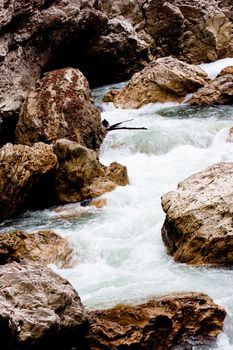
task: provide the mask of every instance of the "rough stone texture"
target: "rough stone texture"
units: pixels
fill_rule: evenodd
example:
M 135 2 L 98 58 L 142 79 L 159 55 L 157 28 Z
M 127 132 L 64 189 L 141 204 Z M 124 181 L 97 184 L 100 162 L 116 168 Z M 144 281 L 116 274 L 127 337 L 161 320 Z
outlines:
M 113 90 L 106 94 L 103 100 L 105 102 L 113 102 L 116 107 L 127 108 L 139 108 L 144 105 L 150 103 L 172 101 L 182 101 L 186 94 L 196 91 L 200 87 L 204 85 L 208 79 L 207 74 L 200 68 L 183 62 L 171 57 L 167 57 L 158 59 L 149 64 L 140 72 L 135 74 L 130 81 L 127 86 L 119 90 Z
M 197 105 L 224 105 L 233 103 L 233 67 L 231 66 L 222 70 L 216 79 L 208 83 L 202 88 L 197 91 L 188 102 L 189 104 L 194 106 Z
M 89 46 L 86 56 L 95 57 L 96 67 L 102 67 L 103 72 L 107 71 L 112 80 L 117 80 L 117 71 L 122 80 L 128 78 L 128 74 L 132 74 L 136 70 L 140 70 L 143 64 L 150 61 L 152 56 L 157 57 L 173 55 L 187 62 L 197 64 L 216 60 L 216 59 L 229 56 L 233 54 L 233 39 L 232 35 L 233 7 L 230 0 L 221 1 L 215 0 L 136 0 L 102 0 L 104 10 L 110 20 L 104 32 L 95 40 Z M 111 27 L 112 19 L 119 21 L 120 19 L 126 25 L 131 24 L 134 29 L 134 46 L 132 42 L 132 35 L 128 31 L 121 31 L 121 43 L 116 35 L 114 35 L 115 32 Z M 122 38 L 122 32 L 128 37 L 128 45 L 126 40 Z M 92 69 L 92 77 L 99 69 Z M 84 71 L 88 70 L 84 63 L 83 67 Z M 125 58 L 119 59 L 119 56 L 124 56 Z M 131 52 L 127 49 L 131 46 Z M 140 45 L 135 43 L 140 41 Z M 98 47 L 102 49 L 98 51 Z M 118 54 L 114 57 L 114 53 Z M 130 65 L 127 65 L 127 60 Z M 101 81 L 100 77 L 97 78 Z
M 127 168 L 117 163 L 113 163 L 108 167 L 101 165 L 95 152 L 76 143 L 63 139 L 58 141 L 54 146 L 54 152 L 57 156 L 59 165 L 55 175 L 56 179 L 56 190 L 59 201 L 65 203 L 75 202 L 96 197 L 101 195 L 106 192 L 113 190 L 118 185 L 124 185 L 128 184 Z
M 59 235 L 51 231 L 40 231 L 33 233 L 27 233 L 20 231 L 12 231 L 14 232 L 2 233 L 0 235 L 0 264 L 2 265 L 14 261 L 19 262 L 25 259 L 45 265 L 52 263 L 54 263 L 61 267 L 66 267 L 70 266 L 71 261 L 72 257 L 72 250 L 69 246 L 67 241 Z
M 78 339 L 82 333 L 86 318 L 83 306 L 77 293 L 68 282 L 56 274 L 48 268 L 37 264 L 29 265 L 25 263 L 21 264 L 15 262 L 0 266 L 0 319 L 1 341 L 1 347 L 6 350 L 20 350 L 33 349 L 55 350 L 70 349 L 69 345 L 73 345 L 74 338 Z
M 91 81 L 92 85 L 103 85 L 112 82 L 119 82 L 129 78 L 136 72 L 141 70 L 153 57 L 151 53 L 151 48 L 154 43 L 153 38 L 144 31 L 137 31 L 131 22 L 122 16 L 109 19 L 107 27 L 103 32 L 86 50 L 83 56 L 79 61 L 79 68 L 84 71 L 89 81 Z
M 53 169 L 54 169 L 57 163 L 57 159 L 52 150 L 51 146 L 41 143 L 37 143 L 32 147 L 21 145 L 13 145 L 9 143 L 0 149 L 0 218 L 3 219 L 12 215 L 18 211 L 23 205 L 29 194 L 32 187 L 38 182 L 41 177 Z
M 220 77 L 224 76 L 225 75 L 229 74 L 233 75 L 233 66 L 227 66 L 229 67 L 226 67 L 223 69 L 221 71 L 218 75 L 217 78 Z
M 66 138 L 79 143 L 91 149 L 98 150 L 104 137 L 106 132 L 101 123 L 100 112 L 94 104 L 92 98 L 88 82 L 81 72 L 72 68 L 68 68 L 50 72 L 39 82 L 36 90 L 31 91 L 22 109 L 16 131 L 16 141 L 21 144 L 32 145 L 36 142 L 52 143 L 61 138 Z
M 227 138 L 227 142 L 229 142 L 233 143 L 233 127 L 231 127 L 229 131 L 228 137 Z
M 155 298 L 144 304 L 136 306 L 130 306 L 122 305 L 108 310 L 96 311 L 89 313 L 90 321 L 90 329 L 86 339 L 86 349 L 91 350 L 98 350 L 109 349 L 113 350 L 134 349 L 145 349 L 168 350 L 172 349 L 177 345 L 183 345 L 182 349 L 190 349 L 192 348 L 189 338 L 192 337 L 192 341 L 196 340 L 202 342 L 213 340 L 222 331 L 225 312 L 219 307 L 206 295 L 199 293 L 179 293 Z
M 226 3 L 221 5 L 218 0 L 162 0 L 160 1 L 154 0 L 141 1 L 145 20 L 145 29 L 154 39 L 160 51 L 160 55 L 168 55 L 172 54 L 191 63 L 197 64 L 206 61 L 213 61 L 224 56 L 233 55 L 232 26 L 232 19 L 231 14 L 226 11 L 231 5 Z
M 211 61 L 233 54 L 232 26 L 233 18 L 233 9 L 231 0 L 120 0 L 32 0 L 3 0 L 0 4 L 0 122 L 0 145 L 14 138 L 14 129 L 19 110 L 28 93 L 35 85 L 36 81 L 44 71 L 73 66 L 80 69 L 91 83 L 101 85 L 115 81 L 128 79 L 134 72 L 139 70 L 154 57 L 173 55 L 192 63 L 200 63 L 204 61 Z
M 5 113 L 18 110 L 28 93 L 28 90 L 33 87 L 36 81 L 39 77 L 42 69 L 53 57 L 57 55 L 57 50 L 61 44 L 67 43 L 78 37 L 80 41 L 88 42 L 90 37 L 94 38 L 102 27 L 107 23 L 107 18 L 101 10 L 100 2 L 96 0 L 73 0 L 69 1 L 63 0 L 35 0 L 31 1 L 25 0 L 3 0 L 0 5 L 0 29 L 1 33 L 0 42 L 0 101 L 1 111 Z
M 169 254 L 173 255 L 176 261 L 198 265 L 205 264 L 220 265 L 233 263 L 233 227 L 232 223 L 233 207 L 233 163 L 220 163 L 212 166 L 203 171 L 193 175 L 179 183 L 177 190 L 168 193 L 162 196 L 162 207 L 166 214 L 166 218 L 162 230 L 162 237 Z

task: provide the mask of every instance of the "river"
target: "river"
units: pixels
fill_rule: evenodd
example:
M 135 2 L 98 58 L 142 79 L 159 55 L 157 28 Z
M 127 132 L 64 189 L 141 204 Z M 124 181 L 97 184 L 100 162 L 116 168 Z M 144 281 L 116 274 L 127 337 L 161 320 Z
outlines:
M 233 126 L 233 106 L 202 108 L 168 103 L 166 104 L 152 104 L 137 110 L 123 110 L 108 106 L 103 106 L 102 118 L 107 120 L 112 124 L 123 120 L 134 119 L 125 125 L 147 127 L 148 130 L 133 131 L 123 130 L 110 132 L 102 145 L 100 161 L 104 164 L 117 161 L 127 166 L 130 184 L 125 187 L 119 187 L 114 191 L 103 196 L 108 202 L 104 208 L 81 207 L 77 204 L 71 204 L 64 207 L 64 212 L 79 208 L 83 215 L 76 218 L 66 219 L 51 210 L 28 212 L 14 219 L 2 223 L 0 231 L 19 229 L 31 231 L 42 229 L 52 229 L 68 239 L 75 251 L 75 267 L 63 270 L 51 265 L 54 270 L 70 281 L 77 290 L 84 304 L 90 308 L 103 308 L 112 306 L 118 303 L 138 303 L 150 297 L 177 291 L 198 291 L 205 292 L 226 309 L 228 314 L 223 335 L 219 336 L 216 346 L 207 349 L 233 350 L 233 272 L 231 268 L 196 268 L 174 262 L 173 258 L 167 255 L 161 237 L 161 229 L 164 219 L 164 214 L 161 208 L 161 195 L 177 187 L 178 182 L 190 175 L 215 163 L 233 161 L 233 144 L 226 142 L 229 128 Z M 225 66 L 233 63 L 233 58 L 202 66 L 213 77 Z M 96 101 L 100 105 L 100 98 L 109 86 L 94 90 Z

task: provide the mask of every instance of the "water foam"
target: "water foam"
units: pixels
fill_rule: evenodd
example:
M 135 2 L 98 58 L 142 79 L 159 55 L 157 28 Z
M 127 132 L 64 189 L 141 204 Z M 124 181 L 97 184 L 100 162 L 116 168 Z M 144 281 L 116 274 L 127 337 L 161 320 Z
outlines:
M 229 129 L 232 125 L 232 107 L 220 107 L 213 109 L 192 108 L 175 104 L 152 104 L 138 110 L 122 110 L 108 107 L 102 114 L 111 124 L 133 118 L 134 120 L 125 125 L 146 126 L 148 131 L 113 131 L 108 134 L 101 149 L 101 162 L 105 164 L 115 161 L 125 164 L 128 169 L 130 186 L 120 187 L 104 196 L 107 200 L 107 206 L 101 209 L 83 209 L 77 204 L 65 206 L 64 210 L 86 210 L 83 216 L 71 219 L 60 218 L 50 211 L 28 212 L 13 222 L 7 222 L 8 229 L 17 228 L 34 230 L 39 229 L 52 228 L 68 239 L 75 251 L 77 263 L 72 269 L 62 270 L 52 265 L 53 269 L 70 281 L 79 293 L 84 304 L 91 308 L 109 307 L 121 302 L 136 303 L 153 296 L 176 291 L 200 291 L 208 294 L 228 311 L 224 334 L 219 337 L 217 346 L 210 349 L 233 350 L 233 297 L 232 293 L 233 273 L 231 269 L 217 268 L 195 268 L 182 264 L 177 264 L 167 254 L 161 238 L 161 227 L 165 218 L 160 203 L 161 195 L 176 188 L 178 181 L 217 162 L 226 161 L 233 161 L 233 145 L 226 142 Z M 220 61 L 210 65 L 209 71 L 214 72 L 220 69 Z M 96 90 L 99 99 L 103 90 Z

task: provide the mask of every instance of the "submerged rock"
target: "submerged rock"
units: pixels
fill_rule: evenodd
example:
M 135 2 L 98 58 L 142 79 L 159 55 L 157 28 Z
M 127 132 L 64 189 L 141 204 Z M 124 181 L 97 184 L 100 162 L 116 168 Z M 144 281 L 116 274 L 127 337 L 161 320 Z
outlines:
M 57 197 L 59 201 L 65 203 L 76 202 L 96 197 L 101 195 L 116 188 L 117 184 L 123 186 L 128 184 L 127 167 L 114 162 L 108 167 L 101 165 L 95 152 L 76 143 L 65 139 L 60 139 L 54 146 L 54 153 L 56 154 L 58 161 L 58 167 L 55 176 Z
M 197 265 L 206 264 L 216 265 L 233 264 L 233 228 L 232 224 L 233 206 L 233 163 L 220 163 L 212 166 L 203 171 L 193 175 L 179 183 L 177 190 L 168 193 L 162 196 L 162 207 L 166 214 L 166 218 L 162 230 L 162 237 L 169 254 L 173 255 L 176 261 Z
M 90 328 L 85 340 L 86 346 L 84 349 L 93 350 L 112 349 L 110 350 L 125 349 L 150 349 L 169 350 L 179 345 L 186 349 L 191 349 L 191 345 L 198 341 L 202 343 L 209 342 L 216 339 L 217 335 L 223 330 L 223 322 L 226 314 L 224 310 L 216 305 L 207 295 L 199 293 L 179 293 L 155 298 L 144 304 L 135 306 L 120 305 L 108 310 L 94 311 L 89 313 L 90 323 Z M 189 343 L 190 337 L 193 340 Z
M 233 103 L 233 66 L 229 66 L 222 70 L 216 79 L 208 83 L 202 88 L 197 91 L 188 102 L 189 104 L 194 106 L 199 105 L 224 105 Z
M 0 149 L 0 219 L 5 219 L 16 213 L 18 210 L 22 208 L 29 195 L 31 190 L 42 177 L 43 176 L 55 168 L 58 160 L 52 150 L 52 147 L 43 143 L 37 143 L 32 147 L 21 145 L 13 145 L 9 143 Z
M 135 74 L 130 81 L 127 86 L 119 90 L 114 90 L 107 93 L 104 97 L 103 102 L 112 102 L 116 107 L 125 108 L 139 108 L 148 103 L 163 102 L 174 101 L 181 102 L 187 94 L 195 91 L 206 83 L 208 79 L 207 74 L 199 67 L 185 63 L 171 57 L 167 57 L 158 59 L 149 64 L 140 72 Z
M 36 142 L 54 143 L 61 138 L 65 138 L 79 143 L 84 146 L 98 151 L 106 132 L 101 123 L 100 113 L 93 101 L 87 80 L 80 71 L 70 68 L 50 72 L 40 81 L 36 89 L 31 91 L 22 109 L 16 131 L 16 141 L 21 144 L 32 145 Z
M 69 267 L 72 257 L 72 250 L 69 246 L 67 241 L 59 235 L 51 231 L 40 231 L 33 233 L 26 233 L 22 231 L 12 231 L 14 232 L 2 233 L 0 235 L 0 264 L 2 265 L 14 261 L 19 262 L 25 259 L 29 260 L 33 262 L 38 262 L 44 265 L 47 265 L 51 263 L 54 263 L 61 267 Z
M 37 264 L 31 265 L 26 263 L 20 264 L 13 262 L 0 267 L 0 319 L 1 345 L 4 350 L 21 350 L 30 349 L 57 350 L 70 349 L 74 343 L 74 339 L 78 339 L 82 336 L 83 330 L 87 320 L 85 312 L 77 293 L 68 282 L 56 274 L 48 268 Z
M 233 127 L 231 127 L 229 131 L 228 137 L 227 138 L 227 142 L 233 143 Z

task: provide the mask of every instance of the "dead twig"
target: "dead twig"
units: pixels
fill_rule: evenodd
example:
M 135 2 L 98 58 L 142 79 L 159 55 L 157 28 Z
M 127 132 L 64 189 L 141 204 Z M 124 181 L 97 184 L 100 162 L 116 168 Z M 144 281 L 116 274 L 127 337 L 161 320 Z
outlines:
M 104 119 L 102 122 L 103 126 L 105 127 L 107 131 L 120 130 L 147 130 L 147 128 L 145 127 L 127 127 L 119 126 L 126 122 L 132 121 L 134 119 L 131 119 L 123 121 L 110 125 L 108 121 Z

